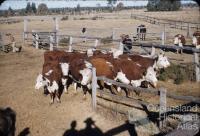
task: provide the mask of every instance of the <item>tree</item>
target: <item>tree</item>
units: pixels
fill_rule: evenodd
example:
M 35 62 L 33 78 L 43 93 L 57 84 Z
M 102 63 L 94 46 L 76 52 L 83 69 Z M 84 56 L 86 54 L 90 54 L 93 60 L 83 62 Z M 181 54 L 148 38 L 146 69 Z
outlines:
M 124 4 L 121 2 L 117 4 L 117 9 L 120 10 L 124 8 Z
M 8 12 L 8 16 L 13 16 L 14 14 L 14 12 L 12 8 L 10 7 L 9 6 Z
M 108 1 L 108 5 L 112 6 L 111 7 L 112 12 L 113 11 L 114 5 L 115 4 L 117 0 L 106 0 Z
M 36 6 L 34 2 L 33 1 L 31 8 L 32 8 L 32 12 L 35 13 L 37 12 Z
M 26 13 L 31 13 L 32 12 L 32 8 L 31 7 L 30 2 L 28 2 L 25 10 Z
M 37 13 L 40 14 L 47 14 L 48 12 L 48 8 L 46 4 L 42 3 L 38 5 Z
M 147 9 L 149 11 L 175 11 L 180 9 L 181 5 L 181 4 L 180 0 L 148 0 Z
M 81 11 L 80 4 L 77 4 L 76 9 L 74 9 L 78 12 L 80 12 Z

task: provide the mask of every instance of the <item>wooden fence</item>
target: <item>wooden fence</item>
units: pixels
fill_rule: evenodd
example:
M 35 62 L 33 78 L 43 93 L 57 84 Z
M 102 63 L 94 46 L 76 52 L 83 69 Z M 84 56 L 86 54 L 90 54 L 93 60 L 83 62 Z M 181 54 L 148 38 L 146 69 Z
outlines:
M 164 45 L 146 44 L 135 44 L 132 46 L 137 46 L 141 47 L 141 49 L 145 50 L 147 53 L 151 53 L 149 51 L 144 48 L 156 48 L 164 50 L 176 50 L 181 49 L 186 52 L 184 53 L 189 53 L 194 55 L 194 59 L 193 61 L 195 65 L 196 81 L 199 82 L 200 80 L 200 50 L 193 47 L 191 47 L 191 45 L 181 47 L 173 45 Z M 94 48 L 99 47 L 99 40 L 103 39 L 99 37 L 90 37 L 84 36 L 66 35 L 56 35 L 56 32 L 51 32 L 53 33 L 47 32 L 49 40 L 49 47 L 44 47 L 44 46 L 41 48 L 50 49 L 48 50 L 53 50 L 53 48 L 58 49 L 59 49 L 58 44 L 56 40 L 56 37 L 68 37 L 69 39 L 69 51 L 72 51 L 73 45 L 73 39 L 76 38 L 90 39 L 94 40 L 94 45 L 92 46 L 87 46 L 87 48 Z M 39 43 L 44 41 L 42 40 L 44 39 L 39 39 L 39 36 L 36 36 L 35 40 L 34 38 L 33 40 L 35 44 L 34 45 L 36 49 L 38 49 Z M 112 42 L 116 42 L 120 43 L 120 39 L 112 39 Z M 61 44 L 67 44 L 65 43 L 58 43 Z M 37 35 L 40 33 L 34 33 Z M 32 33 L 34 32 L 30 32 L 28 33 Z M 131 54 L 131 51 L 130 52 Z
M 166 19 L 162 19 L 148 16 L 141 15 L 131 14 L 131 18 L 140 20 L 153 24 L 162 25 L 166 25 L 164 26 L 168 25 L 171 28 L 179 29 L 183 30 L 187 30 L 187 37 L 190 37 L 191 33 L 190 35 L 190 29 L 193 29 L 200 30 L 200 23 L 195 23 L 182 21 L 178 21 Z
M 160 104 L 156 105 L 151 104 L 151 106 L 159 107 L 159 127 L 163 127 L 165 125 L 165 121 L 163 117 L 164 117 L 167 112 L 170 112 L 166 109 L 170 109 L 167 106 L 167 100 L 166 102 L 167 97 L 169 98 L 173 98 L 173 99 L 186 101 L 193 102 L 199 104 L 200 104 L 200 99 L 199 97 L 187 96 L 183 96 L 177 95 L 170 93 L 169 94 L 165 88 L 155 89 L 148 89 L 137 87 L 136 87 L 118 82 L 115 81 L 107 78 L 105 77 L 97 77 L 96 74 L 96 68 L 93 68 L 92 71 L 93 75 L 92 76 L 92 106 L 93 110 L 96 110 L 97 104 L 97 80 L 102 80 L 102 81 L 110 83 L 119 87 L 122 87 L 131 90 L 139 91 L 140 92 L 152 94 L 160 96 L 159 103 Z M 112 100 L 117 100 L 115 101 L 123 100 L 131 102 L 136 102 L 147 107 L 150 103 L 145 102 L 134 98 L 129 98 L 121 96 L 113 95 L 113 94 L 102 91 L 100 91 L 100 94 L 106 95 L 110 97 L 111 97 Z M 126 114 L 126 111 L 119 111 L 121 112 Z M 116 108 L 115 111 L 117 111 Z

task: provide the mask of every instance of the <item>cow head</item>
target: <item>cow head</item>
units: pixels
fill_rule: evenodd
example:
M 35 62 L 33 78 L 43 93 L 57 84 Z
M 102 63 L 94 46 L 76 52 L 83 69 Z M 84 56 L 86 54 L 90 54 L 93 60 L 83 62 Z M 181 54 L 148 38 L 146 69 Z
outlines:
M 156 66 L 158 68 L 166 68 L 170 66 L 170 63 L 167 56 L 166 57 L 163 53 L 159 55 L 157 59 Z
M 145 80 L 149 82 L 155 87 L 157 86 L 157 80 L 158 82 L 156 75 L 156 73 L 153 67 L 149 67 L 146 72 L 144 78 Z
M 79 73 L 82 75 L 82 79 L 81 84 L 83 85 L 87 85 L 89 82 L 90 84 L 90 82 L 92 78 L 92 70 L 88 68 L 84 68 L 82 71 L 81 69 Z
M 79 71 L 79 73 L 82 75 L 82 79 L 81 83 L 82 85 L 86 85 L 91 82 L 92 76 L 92 64 L 86 61 L 84 61 L 85 63 L 85 68 L 84 69 Z
M 194 36 L 192 40 L 192 44 L 195 45 L 197 45 L 197 37 Z
M 44 78 L 42 74 L 39 74 L 37 77 L 35 86 L 35 90 L 36 88 L 37 90 L 41 88 L 42 87 L 46 86 L 47 84 L 47 79 Z
M 69 64 L 67 63 L 60 63 L 61 67 L 62 73 L 64 76 L 67 76 L 69 72 Z
M 176 36 L 174 39 L 174 45 L 178 45 L 180 41 L 179 39 L 180 38 Z
M 127 84 L 131 83 L 130 82 L 127 78 L 125 74 L 121 71 L 119 72 L 118 72 L 116 77 L 115 80 L 118 80 L 123 83 Z

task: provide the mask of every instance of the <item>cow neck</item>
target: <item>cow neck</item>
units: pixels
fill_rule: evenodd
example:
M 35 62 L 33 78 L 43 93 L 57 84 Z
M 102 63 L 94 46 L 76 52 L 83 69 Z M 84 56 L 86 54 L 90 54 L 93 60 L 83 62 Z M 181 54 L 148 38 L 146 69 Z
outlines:
M 76 82 L 81 84 L 81 82 L 75 79 L 72 75 L 67 75 L 74 80 Z
M 154 61 L 153 68 L 158 69 L 157 63 L 158 61 L 158 57 L 154 58 Z

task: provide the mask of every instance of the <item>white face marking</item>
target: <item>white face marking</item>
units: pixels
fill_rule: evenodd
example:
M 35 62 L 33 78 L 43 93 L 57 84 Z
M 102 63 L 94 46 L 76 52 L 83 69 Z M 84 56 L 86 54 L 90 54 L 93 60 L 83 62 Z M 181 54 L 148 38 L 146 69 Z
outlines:
M 50 70 L 46 73 L 44 74 L 47 76 L 52 75 L 50 74 L 54 71 L 52 70 Z
M 179 39 L 180 38 L 176 37 L 174 39 L 174 44 L 178 44 L 179 43 Z
M 69 63 L 60 63 L 62 72 L 64 76 L 67 76 L 69 72 Z
M 193 37 L 192 42 L 192 44 L 196 46 L 197 44 L 197 37 Z
M 131 84 L 136 87 L 142 86 L 141 85 L 142 81 L 144 81 L 144 79 L 139 79 L 141 80 L 131 80 Z
M 128 60 L 131 61 L 133 61 L 129 58 L 128 56 Z
M 158 68 L 166 68 L 170 66 L 170 62 L 168 60 L 167 56 L 161 55 L 159 55 L 158 58 L 158 60 L 156 64 Z
M 82 76 L 82 80 L 81 83 L 82 85 L 86 85 L 91 82 L 92 76 L 92 70 L 88 68 L 86 68 L 84 69 L 79 71 L 79 72 Z
M 157 81 L 158 81 L 156 76 L 156 72 L 155 72 L 153 67 L 149 67 L 147 70 L 147 72 L 145 76 L 145 80 L 151 83 L 156 87 L 157 83 Z
M 48 81 L 45 81 L 43 78 L 42 74 L 39 74 L 37 77 L 35 87 L 35 89 L 38 89 L 36 90 L 40 89 L 40 88 L 45 86 L 45 84 L 46 86 Z
M 117 79 L 121 82 L 127 84 L 131 83 L 130 82 L 122 71 L 120 72 L 118 72 L 116 77 L 115 80 L 117 80 Z
M 59 87 L 57 83 L 55 82 L 57 81 L 53 81 L 52 84 L 52 86 L 47 86 L 47 88 L 50 93 L 54 93 L 55 91 L 59 89 Z

